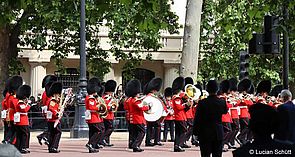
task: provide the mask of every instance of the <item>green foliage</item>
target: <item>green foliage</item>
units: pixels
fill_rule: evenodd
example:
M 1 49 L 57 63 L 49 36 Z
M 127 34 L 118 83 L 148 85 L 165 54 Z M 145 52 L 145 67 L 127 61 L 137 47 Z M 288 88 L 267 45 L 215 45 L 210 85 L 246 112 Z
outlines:
M 247 42 L 252 38 L 252 32 L 262 32 L 264 15 L 269 14 L 282 16 L 282 4 L 287 1 L 279 0 L 281 1 L 275 0 L 271 1 L 265 0 L 254 0 L 250 1 L 244 0 L 231 1 L 225 0 L 220 0 L 216 2 L 215 0 L 204 1 L 204 8 L 202 16 L 201 33 L 201 46 L 204 54 L 203 59 L 200 64 L 199 79 L 207 78 L 205 79 L 214 78 L 223 79 L 238 76 L 239 68 L 239 51 L 247 49 Z M 250 78 L 256 82 L 262 79 L 270 79 L 276 82 L 280 81 L 280 73 L 282 69 L 282 55 L 274 56 L 264 56 L 252 55 L 250 59 Z M 285 30 L 289 31 L 291 44 L 290 49 L 290 67 L 295 64 L 294 59 L 294 35 L 295 21 L 294 17 L 295 13 L 294 8 L 295 3 L 290 1 L 288 4 L 290 20 L 284 23 L 280 20 L 280 26 L 277 31 L 281 33 Z M 294 71 L 291 71 L 291 75 L 294 75 Z M 281 29 L 283 28 L 289 28 L 287 29 Z
M 131 72 L 130 68 L 136 68 L 140 62 L 140 53 L 144 51 L 157 50 L 163 45 L 159 44 L 160 34 L 160 30 L 167 30 L 172 33 L 177 33 L 179 26 L 177 22 L 178 17 L 174 13 L 170 11 L 170 5 L 173 0 L 151 0 L 147 1 L 143 0 L 86 0 L 86 40 L 87 45 L 86 52 L 88 54 L 87 65 L 88 69 L 92 74 L 102 78 L 109 70 L 111 64 L 107 59 L 113 55 L 118 60 L 126 60 L 128 64 L 124 66 Z M 63 69 L 62 60 L 67 57 L 69 53 L 79 54 L 79 36 L 80 14 L 80 0 L 33 0 L 16 0 L 14 1 L 8 0 L 0 2 L 0 26 L 4 26 L 9 25 L 10 28 L 19 25 L 21 29 L 20 34 L 23 35 L 18 43 L 22 46 L 28 46 L 41 51 L 45 49 L 53 50 L 55 62 L 60 72 Z M 108 35 L 110 39 L 110 43 L 112 47 L 109 54 L 106 50 L 102 50 L 100 46 L 100 41 L 98 37 L 99 29 L 104 24 L 110 28 Z M 123 53 L 122 49 L 132 49 L 131 53 Z M 137 64 L 129 64 L 134 61 Z

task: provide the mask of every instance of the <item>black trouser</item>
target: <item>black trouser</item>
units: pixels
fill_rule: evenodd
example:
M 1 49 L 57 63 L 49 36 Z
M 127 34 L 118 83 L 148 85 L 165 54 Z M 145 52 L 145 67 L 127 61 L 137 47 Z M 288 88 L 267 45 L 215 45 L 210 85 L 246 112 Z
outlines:
M 134 142 L 133 130 L 131 129 L 131 125 L 128 121 L 127 123 L 128 127 L 128 134 L 129 132 L 128 137 L 128 148 L 132 148 L 133 140 Z
M 102 131 L 101 129 L 103 128 L 99 127 L 98 123 L 88 123 L 89 131 L 89 139 L 88 144 L 90 144 L 94 147 L 98 142 L 99 133 L 100 135 Z
M 242 144 L 246 143 L 248 139 L 249 133 L 250 132 L 248 127 L 249 121 L 249 119 L 247 118 L 240 118 L 240 133 L 237 138 L 242 142 Z
M 159 120 L 158 120 L 154 122 L 147 122 L 147 130 L 146 139 L 145 143 L 147 144 L 151 142 L 152 136 L 154 139 L 154 143 L 158 143 L 160 141 L 160 137 L 161 129 L 160 131 L 161 127 L 161 124 Z
M 231 123 L 227 122 L 222 122 L 224 132 L 223 141 L 224 139 L 224 144 L 228 144 L 230 142 L 232 133 Z
M 14 123 L 14 121 L 9 121 L 8 123 L 7 121 L 8 128 L 7 129 L 8 131 L 7 132 L 5 141 L 6 141 L 12 144 L 14 142 L 16 135 L 16 131 Z
M 167 139 L 168 131 L 169 128 L 170 132 L 170 137 L 173 142 L 174 140 L 174 121 L 172 120 L 165 120 L 164 123 L 164 132 L 163 137 L 164 135 L 164 141 L 168 140 Z
M 174 147 L 182 146 L 184 144 L 187 130 L 187 126 L 186 121 L 175 121 L 175 136 Z
M 240 127 L 239 119 L 237 118 L 232 119 L 233 123 L 231 124 L 232 128 L 232 133 L 230 139 L 230 143 L 231 145 L 235 145 L 235 139 L 239 131 Z
M 103 144 L 104 136 L 105 129 L 104 124 L 104 122 L 100 122 L 99 124 L 98 122 L 98 127 L 99 127 L 101 131 L 98 135 L 98 143 L 96 143 L 102 145 Z
M 187 126 L 188 128 L 186 134 L 186 140 L 184 141 L 190 141 L 188 140 L 192 137 L 193 131 L 193 120 L 194 119 L 191 118 L 187 119 L 186 123 L 187 121 Z M 193 142 L 193 139 L 192 140 Z
M 48 122 L 49 137 L 48 141 L 49 139 L 49 143 L 48 148 L 50 149 L 54 148 L 57 149 L 59 145 L 60 140 L 62 132 L 61 131 L 61 124 L 59 123 L 56 127 L 55 129 L 54 126 L 54 122 Z
M 204 140 L 200 140 L 199 143 L 200 145 L 201 157 L 210 157 L 211 153 L 212 155 L 212 157 L 220 157 L 222 156 L 222 152 L 223 144 L 222 140 L 216 140 L 210 141 Z
M 137 148 L 140 147 L 141 144 L 145 135 L 145 125 L 143 124 L 130 124 L 130 130 L 132 130 L 132 132 L 133 142 L 131 147 L 133 148 Z
M 8 123 L 7 121 L 3 121 L 4 123 L 4 136 L 3 141 L 6 141 L 8 133 L 9 128 Z
M 29 148 L 29 143 L 30 135 L 29 126 L 23 126 L 19 125 L 14 127 L 16 127 L 16 145 L 15 145 L 18 150 L 20 150 L 24 149 Z
M 114 130 L 113 124 L 113 120 L 104 119 L 104 124 L 105 130 L 104 135 L 104 139 L 106 142 L 106 143 L 110 144 L 110 137 L 111 135 Z

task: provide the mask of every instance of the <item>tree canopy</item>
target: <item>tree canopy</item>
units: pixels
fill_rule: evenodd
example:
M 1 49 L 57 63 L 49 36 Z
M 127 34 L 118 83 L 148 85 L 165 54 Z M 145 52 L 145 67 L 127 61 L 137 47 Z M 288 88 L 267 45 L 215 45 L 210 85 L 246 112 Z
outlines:
M 117 60 L 127 60 L 125 70 L 130 72 L 134 67 L 140 63 L 140 52 L 145 51 L 153 51 L 159 49 L 162 45 L 158 42 L 160 38 L 160 30 L 166 30 L 172 33 L 177 33 L 180 26 L 177 22 L 178 18 L 170 9 L 173 0 L 151 0 L 147 1 L 143 0 L 86 0 L 86 41 L 87 45 L 86 50 L 87 56 L 88 71 L 92 74 L 101 78 L 109 71 L 110 62 L 106 60 L 110 55 L 114 55 Z M 0 50 L 0 54 L 5 54 L 8 61 L 4 62 L 4 66 L 0 70 L 1 79 L 4 80 L 8 75 L 8 71 L 3 70 L 9 65 L 12 67 L 10 72 L 17 72 L 22 69 L 15 69 L 19 66 L 20 62 L 12 62 L 12 59 L 16 58 L 19 50 L 16 45 L 28 46 L 41 51 L 45 49 L 53 50 L 55 60 L 59 70 L 63 70 L 62 63 L 62 59 L 66 58 L 69 53 L 74 53 L 78 54 L 79 50 L 80 0 L 76 0 L 14 0 L 5 0 L 0 3 L 0 44 L 4 45 Z M 101 49 L 100 42 L 98 37 L 99 29 L 102 25 L 110 27 L 108 35 L 112 47 L 109 51 Z M 132 51 L 123 54 L 123 48 L 132 48 Z
M 294 51 L 295 49 L 295 15 L 295 1 L 275 0 L 225 0 L 207 0 L 204 1 L 201 30 L 201 47 L 203 52 L 202 60 L 200 64 L 199 77 L 200 80 L 212 78 L 225 79 L 238 76 L 239 70 L 239 52 L 242 50 L 246 50 L 248 46 L 247 43 L 252 37 L 252 32 L 262 33 L 264 15 L 268 14 L 281 16 L 279 26 L 276 31 L 282 33 L 284 31 L 288 31 L 290 38 L 290 67 L 294 67 L 295 61 Z M 270 79 L 275 83 L 281 83 L 282 63 L 282 55 L 271 56 L 255 55 L 251 55 L 250 60 L 250 66 L 249 71 L 250 77 L 256 84 L 259 80 L 266 79 Z M 283 12 L 283 4 L 289 9 L 289 20 L 287 21 L 282 20 Z M 292 82 L 294 77 L 295 68 L 290 68 L 290 78 Z M 281 41 L 281 48 L 282 46 L 282 39 Z

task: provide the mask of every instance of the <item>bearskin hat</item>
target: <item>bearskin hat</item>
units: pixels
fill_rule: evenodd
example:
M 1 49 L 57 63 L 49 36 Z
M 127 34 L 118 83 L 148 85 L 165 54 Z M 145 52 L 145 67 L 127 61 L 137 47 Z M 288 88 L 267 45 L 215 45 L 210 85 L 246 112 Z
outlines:
M 45 86 L 45 90 L 47 97 L 49 94 L 49 90 L 51 86 L 54 82 L 55 82 L 57 81 L 52 81 L 48 82 Z
M 172 84 L 172 88 L 173 94 L 177 94 L 180 90 L 184 89 L 185 85 L 185 79 L 182 77 L 177 77 L 173 82 Z
M 105 84 L 105 92 L 115 92 L 117 84 L 116 81 L 112 80 L 108 80 Z
M 242 80 L 241 80 L 238 85 L 238 91 L 240 92 L 244 91 L 249 92 L 252 84 L 252 81 L 246 78 Z
M 220 88 L 219 89 L 221 93 L 228 93 L 230 86 L 230 82 L 227 80 L 223 80 L 220 84 Z
M 148 93 L 149 93 L 154 90 L 159 91 L 161 89 L 162 85 L 162 79 L 158 77 L 154 78 L 150 81 L 149 82 L 147 85 L 146 89 Z
M 100 89 L 100 87 L 95 83 L 88 83 L 86 88 L 87 90 L 87 92 L 90 96 L 90 94 L 97 93 Z
M 271 89 L 271 87 L 272 85 L 270 80 L 264 80 L 260 82 L 257 87 L 257 93 L 264 93 L 262 92 L 270 93 Z
M 63 87 L 61 82 L 54 82 L 49 89 L 49 93 L 48 97 L 53 96 L 55 94 L 61 94 L 62 92 Z
M 23 84 L 23 80 L 21 76 L 12 76 L 7 82 L 7 87 L 9 92 L 11 93 L 15 91 L 17 91 L 18 88 Z
M 51 82 L 56 82 L 57 81 L 57 77 L 53 75 L 47 75 L 43 78 L 42 83 L 42 88 L 45 88 L 47 86 L 45 85 Z
M 172 97 L 173 94 L 172 89 L 171 87 L 167 87 L 164 91 L 164 96 L 167 97 Z
M 230 78 L 229 81 L 229 91 L 237 91 L 238 90 L 237 83 L 238 85 L 238 80 L 234 78 Z
M 91 77 L 93 78 L 89 79 L 88 83 L 92 83 L 101 84 L 101 80 L 97 77 Z
M 141 93 L 141 84 L 139 80 L 135 79 L 131 80 L 127 83 L 125 90 L 125 93 L 127 97 L 134 97 L 139 93 Z
M 215 93 L 219 90 L 217 81 L 215 80 L 209 80 L 207 84 L 207 92 L 210 93 Z
M 186 77 L 185 80 L 185 85 L 190 84 L 192 84 L 193 86 L 194 82 L 193 79 L 190 77 Z
M 31 87 L 28 85 L 23 85 L 19 87 L 16 93 L 16 98 L 20 100 L 22 100 L 30 97 L 31 93 Z
M 275 96 L 276 97 L 280 94 L 283 89 L 283 85 L 277 85 L 271 90 L 270 95 L 271 96 Z

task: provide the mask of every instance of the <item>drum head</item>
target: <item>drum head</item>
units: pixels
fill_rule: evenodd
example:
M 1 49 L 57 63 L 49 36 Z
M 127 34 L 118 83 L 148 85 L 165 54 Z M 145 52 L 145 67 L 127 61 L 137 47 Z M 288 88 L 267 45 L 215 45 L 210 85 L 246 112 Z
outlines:
M 158 98 L 151 96 L 147 96 L 147 97 L 143 99 L 143 104 L 146 105 L 150 105 L 151 107 L 151 109 L 147 111 L 144 112 L 144 117 L 147 121 L 152 122 L 156 121 L 161 118 L 164 110 L 162 103 Z

